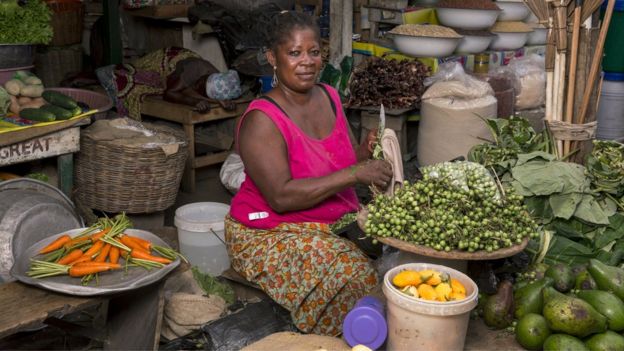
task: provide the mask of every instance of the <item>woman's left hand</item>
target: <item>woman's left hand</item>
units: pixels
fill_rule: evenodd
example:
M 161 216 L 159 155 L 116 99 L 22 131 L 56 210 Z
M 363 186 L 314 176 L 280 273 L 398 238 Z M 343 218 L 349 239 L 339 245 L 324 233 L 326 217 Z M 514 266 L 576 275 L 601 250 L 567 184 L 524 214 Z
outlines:
M 369 159 L 372 155 L 373 151 L 376 141 L 377 143 L 378 137 L 377 139 L 378 129 L 376 128 L 374 129 L 369 131 L 365 139 L 360 145 L 359 147 L 362 151 L 367 153 Z

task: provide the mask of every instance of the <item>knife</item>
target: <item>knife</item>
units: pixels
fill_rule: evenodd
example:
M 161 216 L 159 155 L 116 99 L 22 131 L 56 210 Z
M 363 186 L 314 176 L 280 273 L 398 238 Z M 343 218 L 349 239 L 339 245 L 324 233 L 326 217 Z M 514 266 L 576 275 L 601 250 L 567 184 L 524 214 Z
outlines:
M 386 117 L 385 116 L 385 109 L 383 104 L 381 104 L 380 109 L 379 121 L 377 139 L 373 152 L 373 158 L 376 159 L 384 159 L 383 152 L 381 145 L 381 141 L 385 128 Z

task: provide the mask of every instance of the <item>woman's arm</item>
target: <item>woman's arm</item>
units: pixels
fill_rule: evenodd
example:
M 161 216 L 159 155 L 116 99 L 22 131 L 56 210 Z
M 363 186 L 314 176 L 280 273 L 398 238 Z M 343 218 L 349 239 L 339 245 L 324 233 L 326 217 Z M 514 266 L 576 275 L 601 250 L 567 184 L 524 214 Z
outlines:
M 367 161 L 322 177 L 302 179 L 292 179 L 288 159 L 287 149 L 284 139 L 275 125 L 262 111 L 252 111 L 244 119 L 238 137 L 238 144 L 240 155 L 244 163 L 246 172 L 258 187 L 262 194 L 273 210 L 279 213 L 310 208 L 318 204 L 329 197 L 357 183 L 373 184 L 381 188 L 385 188 L 392 177 L 391 165 L 383 161 Z

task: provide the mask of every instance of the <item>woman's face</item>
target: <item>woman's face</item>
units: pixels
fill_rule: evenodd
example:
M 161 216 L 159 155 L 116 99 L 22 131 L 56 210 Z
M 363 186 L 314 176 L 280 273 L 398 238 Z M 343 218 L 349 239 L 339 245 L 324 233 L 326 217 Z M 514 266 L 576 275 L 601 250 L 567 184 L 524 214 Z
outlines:
M 316 33 L 310 29 L 296 29 L 286 41 L 277 47 L 276 51 L 269 51 L 267 57 L 272 66 L 277 67 L 276 71 L 279 82 L 283 87 L 297 92 L 305 92 L 311 89 L 315 85 L 322 65 L 321 48 Z

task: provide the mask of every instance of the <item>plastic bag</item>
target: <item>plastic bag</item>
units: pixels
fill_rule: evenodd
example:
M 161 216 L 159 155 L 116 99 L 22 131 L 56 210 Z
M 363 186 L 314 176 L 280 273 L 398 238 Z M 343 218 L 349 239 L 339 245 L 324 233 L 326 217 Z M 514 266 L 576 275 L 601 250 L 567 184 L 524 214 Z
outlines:
M 440 65 L 438 72 L 432 76 L 425 79 L 424 85 L 429 87 L 423 95 L 422 100 L 441 98 L 448 98 L 471 99 L 481 98 L 487 96 L 493 96 L 494 92 L 489 84 L 478 79 L 470 75 L 466 74 L 461 64 L 457 62 L 447 62 Z
M 513 58 L 507 67 L 516 75 L 516 104 L 515 106 L 517 110 L 523 110 L 537 108 L 543 105 L 545 101 L 546 89 L 546 84 L 545 61 L 543 57 L 533 53 L 532 55 L 520 58 Z
M 220 179 L 223 185 L 233 194 L 237 193 L 241 185 L 245 179 L 244 166 L 243 162 L 239 155 L 235 153 L 231 153 L 226 159 L 223 164 L 220 171 Z

